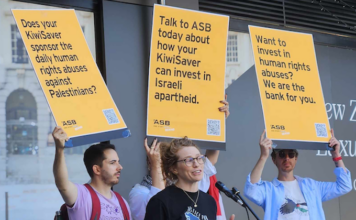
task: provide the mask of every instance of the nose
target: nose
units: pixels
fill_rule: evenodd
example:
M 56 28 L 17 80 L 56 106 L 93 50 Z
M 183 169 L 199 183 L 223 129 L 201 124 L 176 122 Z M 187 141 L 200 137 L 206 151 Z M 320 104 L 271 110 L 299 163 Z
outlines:
M 119 171 L 120 171 L 124 168 L 123 167 L 119 162 L 117 169 Z
M 198 167 L 199 165 L 197 158 L 196 157 L 193 161 L 193 167 Z

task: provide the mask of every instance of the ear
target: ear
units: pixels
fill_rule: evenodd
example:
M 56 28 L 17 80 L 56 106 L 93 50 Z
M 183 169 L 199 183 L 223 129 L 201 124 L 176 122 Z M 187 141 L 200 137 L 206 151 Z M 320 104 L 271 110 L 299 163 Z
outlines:
M 94 175 L 100 175 L 101 171 L 101 170 L 100 166 L 96 165 L 92 165 L 94 166 L 92 167 Z
M 274 158 L 272 158 L 273 163 L 276 165 L 276 159 Z
M 177 166 L 174 166 L 169 170 L 176 175 L 178 175 L 178 171 Z

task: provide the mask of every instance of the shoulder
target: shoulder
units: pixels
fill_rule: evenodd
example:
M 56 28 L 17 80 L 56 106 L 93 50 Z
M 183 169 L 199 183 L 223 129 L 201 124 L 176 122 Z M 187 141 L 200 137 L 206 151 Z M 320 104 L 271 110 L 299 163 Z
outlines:
M 209 202 L 211 202 L 215 203 L 215 199 L 210 195 L 209 194 L 204 192 L 200 190 L 200 195 L 199 196 L 205 200 Z
M 91 211 L 92 198 L 91 197 L 89 190 L 82 184 L 75 184 L 76 188 L 77 186 L 78 194 L 77 199 L 72 207 L 68 206 L 67 205 L 68 210 L 75 211 L 79 210 L 84 209 L 87 211 Z
M 211 176 L 215 175 L 217 172 L 215 167 L 206 156 L 206 159 L 204 165 L 204 173 L 210 177 Z
M 315 180 L 311 178 L 307 178 L 307 177 L 305 178 L 297 176 L 295 176 L 298 182 L 305 184 L 314 184 L 318 182 L 318 181 Z
M 129 197 L 136 194 L 148 194 L 150 190 L 146 187 L 141 185 L 142 184 L 136 184 L 131 190 L 129 194 Z
M 174 197 L 178 192 L 179 194 L 178 188 L 176 188 L 176 187 L 172 185 L 173 186 L 169 186 L 164 189 L 163 190 L 159 192 L 151 198 L 151 200 L 153 199 L 163 201 L 163 202 L 167 200 L 169 200 Z
M 203 192 L 204 191 L 200 191 L 200 196 L 199 194 L 200 199 L 202 199 L 203 200 L 205 205 L 211 209 L 211 211 L 216 211 L 217 209 L 217 205 L 215 200 L 212 196 L 208 194 Z
M 89 196 L 90 198 L 90 191 L 88 189 L 85 185 L 86 184 L 75 184 L 76 188 L 77 186 L 78 193 L 78 197 L 79 195 L 82 196 Z

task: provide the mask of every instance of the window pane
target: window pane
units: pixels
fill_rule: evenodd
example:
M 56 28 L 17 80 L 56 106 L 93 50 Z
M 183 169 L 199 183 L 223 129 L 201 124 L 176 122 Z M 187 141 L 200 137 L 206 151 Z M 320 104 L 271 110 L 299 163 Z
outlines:
M 228 36 L 226 67 L 225 80 L 225 88 L 227 88 L 244 73 L 250 68 L 254 65 L 253 53 L 249 34 L 229 31 Z

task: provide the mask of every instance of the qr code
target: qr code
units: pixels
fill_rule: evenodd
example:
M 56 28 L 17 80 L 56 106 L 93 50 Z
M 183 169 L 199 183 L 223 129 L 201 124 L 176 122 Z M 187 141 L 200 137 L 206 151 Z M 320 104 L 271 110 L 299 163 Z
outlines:
M 114 110 L 115 109 L 104 109 L 103 112 L 109 124 L 109 125 L 116 124 L 120 123 L 120 122 Z
M 218 120 L 208 119 L 207 122 L 207 135 L 220 136 L 220 129 L 221 131 L 220 124 L 220 120 Z
M 315 123 L 315 126 L 317 137 L 328 137 L 326 126 L 325 124 L 317 123 Z

